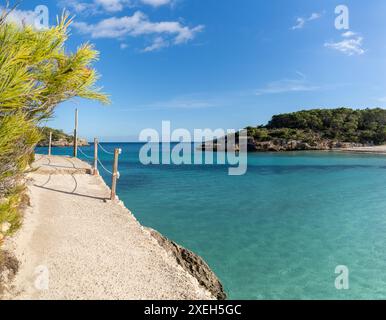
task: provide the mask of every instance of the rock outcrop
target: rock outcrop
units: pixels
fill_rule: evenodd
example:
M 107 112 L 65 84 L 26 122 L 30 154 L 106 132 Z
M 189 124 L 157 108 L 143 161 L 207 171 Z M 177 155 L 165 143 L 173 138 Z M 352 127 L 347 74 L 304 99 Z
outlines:
M 257 141 L 250 137 L 249 136 L 247 146 L 247 152 L 274 152 L 297 151 L 309 151 L 343 149 L 362 147 L 369 146 L 363 144 L 337 141 L 322 139 L 312 142 L 313 143 L 297 140 L 275 139 L 267 141 Z M 226 138 L 222 138 L 214 142 L 207 142 L 199 148 L 203 151 L 207 150 L 220 151 L 239 151 L 240 149 L 239 145 L 237 144 L 230 147 L 226 146 Z
M 158 232 L 150 228 L 146 228 L 150 233 L 157 241 L 167 252 L 174 256 L 178 264 L 185 270 L 198 280 L 199 284 L 210 292 L 211 292 L 214 297 L 219 300 L 225 300 L 227 296 L 220 281 L 203 259 L 194 253 L 187 249 L 180 246 L 174 242 L 168 239 L 162 235 Z
M 253 139 L 249 139 L 248 144 L 248 151 L 269 151 L 273 152 L 288 151 L 296 151 L 319 150 L 328 150 L 349 148 L 356 147 L 363 147 L 363 144 L 359 144 L 346 142 L 342 142 L 329 140 L 322 140 L 311 143 L 295 140 L 276 139 L 268 141 L 260 142 L 254 141 Z
M 54 141 L 52 141 L 52 147 L 68 147 L 73 146 L 73 142 L 64 138 Z M 78 146 L 89 146 L 89 144 L 86 139 L 78 139 Z M 39 147 L 48 147 L 48 143 L 47 141 L 43 141 L 38 144 Z

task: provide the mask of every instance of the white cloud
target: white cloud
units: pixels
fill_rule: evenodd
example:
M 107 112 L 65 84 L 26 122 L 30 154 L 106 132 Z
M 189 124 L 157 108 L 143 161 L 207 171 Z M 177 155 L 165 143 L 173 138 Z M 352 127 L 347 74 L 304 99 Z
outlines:
M 121 43 L 120 45 L 120 49 L 124 50 L 124 49 L 128 48 L 128 45 L 125 43 Z
M 77 13 L 81 13 L 81 12 L 85 13 L 85 11 L 89 10 L 94 9 L 95 5 L 93 3 L 89 3 L 79 2 L 76 0 L 63 0 L 59 2 L 60 5 L 67 9 L 72 10 Z
M 61 0 L 60 3 L 61 6 L 73 11 L 78 14 L 89 15 L 101 14 L 106 13 L 114 13 L 123 11 L 127 7 L 137 7 L 141 5 L 149 5 L 153 7 L 159 7 L 165 5 L 170 5 L 175 4 L 175 0 L 94 0 L 90 1 L 80 0 Z
M 363 42 L 364 38 L 356 33 L 355 32 L 347 31 L 341 35 L 344 39 L 340 41 L 336 42 L 326 42 L 324 45 L 325 47 L 333 49 L 341 52 L 349 56 L 357 55 L 361 55 L 365 53 L 365 49 L 363 47 Z
M 351 37 L 358 35 L 356 33 L 351 31 L 348 31 L 344 33 L 343 32 L 342 37 L 348 38 Z
M 318 19 L 323 15 L 319 13 L 312 13 L 310 17 L 309 16 L 308 21 L 312 21 Z
M 308 84 L 302 74 L 303 79 L 285 79 L 277 81 L 272 82 L 268 84 L 264 87 L 256 91 L 256 95 L 277 94 L 295 92 L 299 92 L 314 91 L 320 89 L 320 87 Z
M 49 27 L 49 16 L 47 7 L 43 6 L 38 6 L 35 11 L 29 10 L 24 10 L 16 9 L 9 11 L 5 8 L 0 5 L 0 11 L 5 10 L 8 12 L 6 17 L 6 21 L 13 23 L 20 27 L 27 26 L 32 26 L 36 30 L 43 30 Z
M 299 16 L 296 20 L 296 24 L 291 28 L 292 30 L 301 29 L 304 27 L 307 22 L 311 21 L 316 20 L 322 17 L 322 14 L 320 13 L 312 13 L 308 18 L 300 17 Z
M 67 10 L 71 12 L 75 12 L 77 14 L 88 15 L 92 14 L 90 15 L 96 14 L 101 12 L 99 7 L 98 6 L 95 2 L 82 2 L 78 0 L 60 0 L 59 5 Z
M 143 51 L 145 52 L 149 52 L 156 51 L 169 46 L 169 42 L 162 38 L 162 37 L 159 37 L 155 38 L 152 44 L 144 49 Z
M 297 24 L 292 27 L 292 30 L 301 29 L 304 27 L 305 23 L 306 22 L 304 18 L 300 18 L 300 17 L 296 19 L 297 23 Z
M 153 6 L 154 7 L 158 7 L 164 5 L 170 4 L 173 1 L 171 0 L 140 0 L 142 3 Z
M 118 0 L 94 0 L 95 4 L 99 5 L 104 9 L 109 12 L 118 12 L 123 10 L 124 5 L 124 1 Z
M 73 11 L 78 14 L 88 15 L 92 15 L 106 13 L 114 13 L 122 11 L 125 7 L 129 7 L 133 5 L 131 0 L 92 0 L 91 2 L 87 2 L 79 0 L 61 0 L 60 5 L 65 8 Z
M 34 25 L 35 19 L 37 16 L 34 11 L 25 11 L 16 9 L 9 13 L 7 17 L 7 21 L 15 23 L 20 26 L 25 25 Z
M 218 99 L 216 96 L 216 98 L 200 94 L 188 94 L 170 98 L 171 99 L 160 101 L 156 101 L 146 104 L 138 106 L 134 108 L 126 109 L 121 109 L 121 111 L 132 110 L 151 110 L 174 109 L 179 109 L 183 110 L 188 109 L 202 109 L 220 107 L 226 105 L 226 102 Z
M 138 10 L 131 16 L 126 16 L 118 18 L 114 17 L 108 18 L 101 21 L 96 24 L 88 24 L 84 22 L 76 22 L 72 25 L 78 29 L 81 34 L 89 34 L 93 39 L 102 38 L 116 38 L 121 39 L 129 36 L 134 37 L 143 36 L 145 35 L 156 36 L 152 46 L 145 48 L 146 51 L 152 51 L 169 45 L 169 43 L 176 45 L 188 42 L 190 40 L 194 39 L 197 33 L 201 32 L 205 27 L 201 25 L 192 28 L 183 25 L 179 22 L 173 21 L 153 22 L 149 20 L 148 16 Z

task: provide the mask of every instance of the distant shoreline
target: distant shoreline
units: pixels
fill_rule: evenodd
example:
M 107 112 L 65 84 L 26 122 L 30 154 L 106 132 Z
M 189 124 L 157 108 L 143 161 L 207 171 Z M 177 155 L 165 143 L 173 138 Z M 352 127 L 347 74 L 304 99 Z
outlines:
M 381 154 L 386 155 L 386 145 L 382 145 L 380 146 L 374 146 L 364 147 L 346 148 L 332 149 L 332 151 L 346 152 L 349 153 L 358 153 L 377 154 Z
M 336 148 L 326 149 L 294 150 L 272 151 L 267 150 L 255 151 L 249 151 L 247 152 L 253 154 L 256 153 L 276 153 L 278 154 L 290 152 L 319 152 L 323 151 L 328 152 L 335 152 L 358 153 L 381 154 L 386 154 L 386 145 L 381 145 L 377 146 L 366 146 L 358 147 Z M 135 144 L 137 145 L 142 144 L 146 144 L 146 142 L 99 142 L 105 144 Z M 67 147 L 73 147 L 73 143 L 65 143 L 67 144 L 60 143 L 56 143 L 52 142 L 52 147 L 64 148 Z M 94 142 L 88 142 L 84 140 L 77 144 L 81 147 L 84 146 L 92 146 Z M 35 147 L 44 148 L 48 147 L 48 145 L 44 143 L 40 143 Z M 172 144 L 177 144 L 181 142 L 169 142 Z M 214 152 L 219 152 L 215 150 Z M 194 144 L 194 142 L 191 143 Z
M 73 146 L 73 142 L 63 141 L 65 140 L 61 140 L 59 141 L 52 141 L 52 147 L 60 147 L 58 148 L 65 147 L 71 147 Z M 90 144 L 90 143 L 83 139 L 78 139 L 78 145 L 79 147 L 84 146 L 89 146 Z M 49 143 L 45 141 L 42 142 L 37 144 L 37 147 L 48 147 L 49 145 Z

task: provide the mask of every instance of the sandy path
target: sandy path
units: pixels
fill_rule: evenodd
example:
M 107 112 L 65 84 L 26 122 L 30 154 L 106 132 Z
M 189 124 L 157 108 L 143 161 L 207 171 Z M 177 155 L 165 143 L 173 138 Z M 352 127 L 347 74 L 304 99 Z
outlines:
M 32 179 L 29 183 L 31 206 L 26 212 L 23 226 L 16 236 L 6 244 L 9 250 L 14 251 L 21 262 L 21 267 L 13 285 L 12 294 L 7 298 L 24 299 L 207 299 L 212 297 L 207 291 L 199 286 L 197 280 L 182 269 L 176 262 L 139 224 L 128 210 L 118 202 L 103 201 L 109 196 L 109 191 L 102 179 L 84 173 L 89 166 L 74 158 L 38 156 L 34 166 L 40 168 L 29 175 Z

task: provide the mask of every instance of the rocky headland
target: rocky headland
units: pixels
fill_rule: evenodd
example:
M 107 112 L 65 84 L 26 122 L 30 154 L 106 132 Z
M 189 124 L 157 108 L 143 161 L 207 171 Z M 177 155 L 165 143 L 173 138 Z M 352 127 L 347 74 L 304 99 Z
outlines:
M 367 148 L 386 144 L 386 110 L 378 108 L 372 109 L 355 110 L 347 108 L 341 108 L 337 109 L 322 109 L 306 110 L 292 113 L 276 115 L 272 117 L 268 124 L 245 128 L 248 134 L 247 147 L 247 152 L 274 152 L 320 150 L 347 150 L 359 148 Z M 229 150 L 240 150 L 239 138 L 236 134 L 235 144 L 227 146 L 228 137 L 223 137 L 204 143 L 201 147 L 202 150 L 224 151 Z
M 37 146 L 40 147 L 48 147 L 49 143 L 49 138 L 51 132 L 52 135 L 52 141 L 51 143 L 53 147 L 68 147 L 73 146 L 74 138 L 73 136 L 65 133 L 61 130 L 51 128 L 47 127 L 43 127 L 45 128 L 41 128 L 42 135 L 42 139 L 40 141 Z M 78 138 L 78 146 L 88 146 L 89 144 L 87 140 L 86 139 Z

